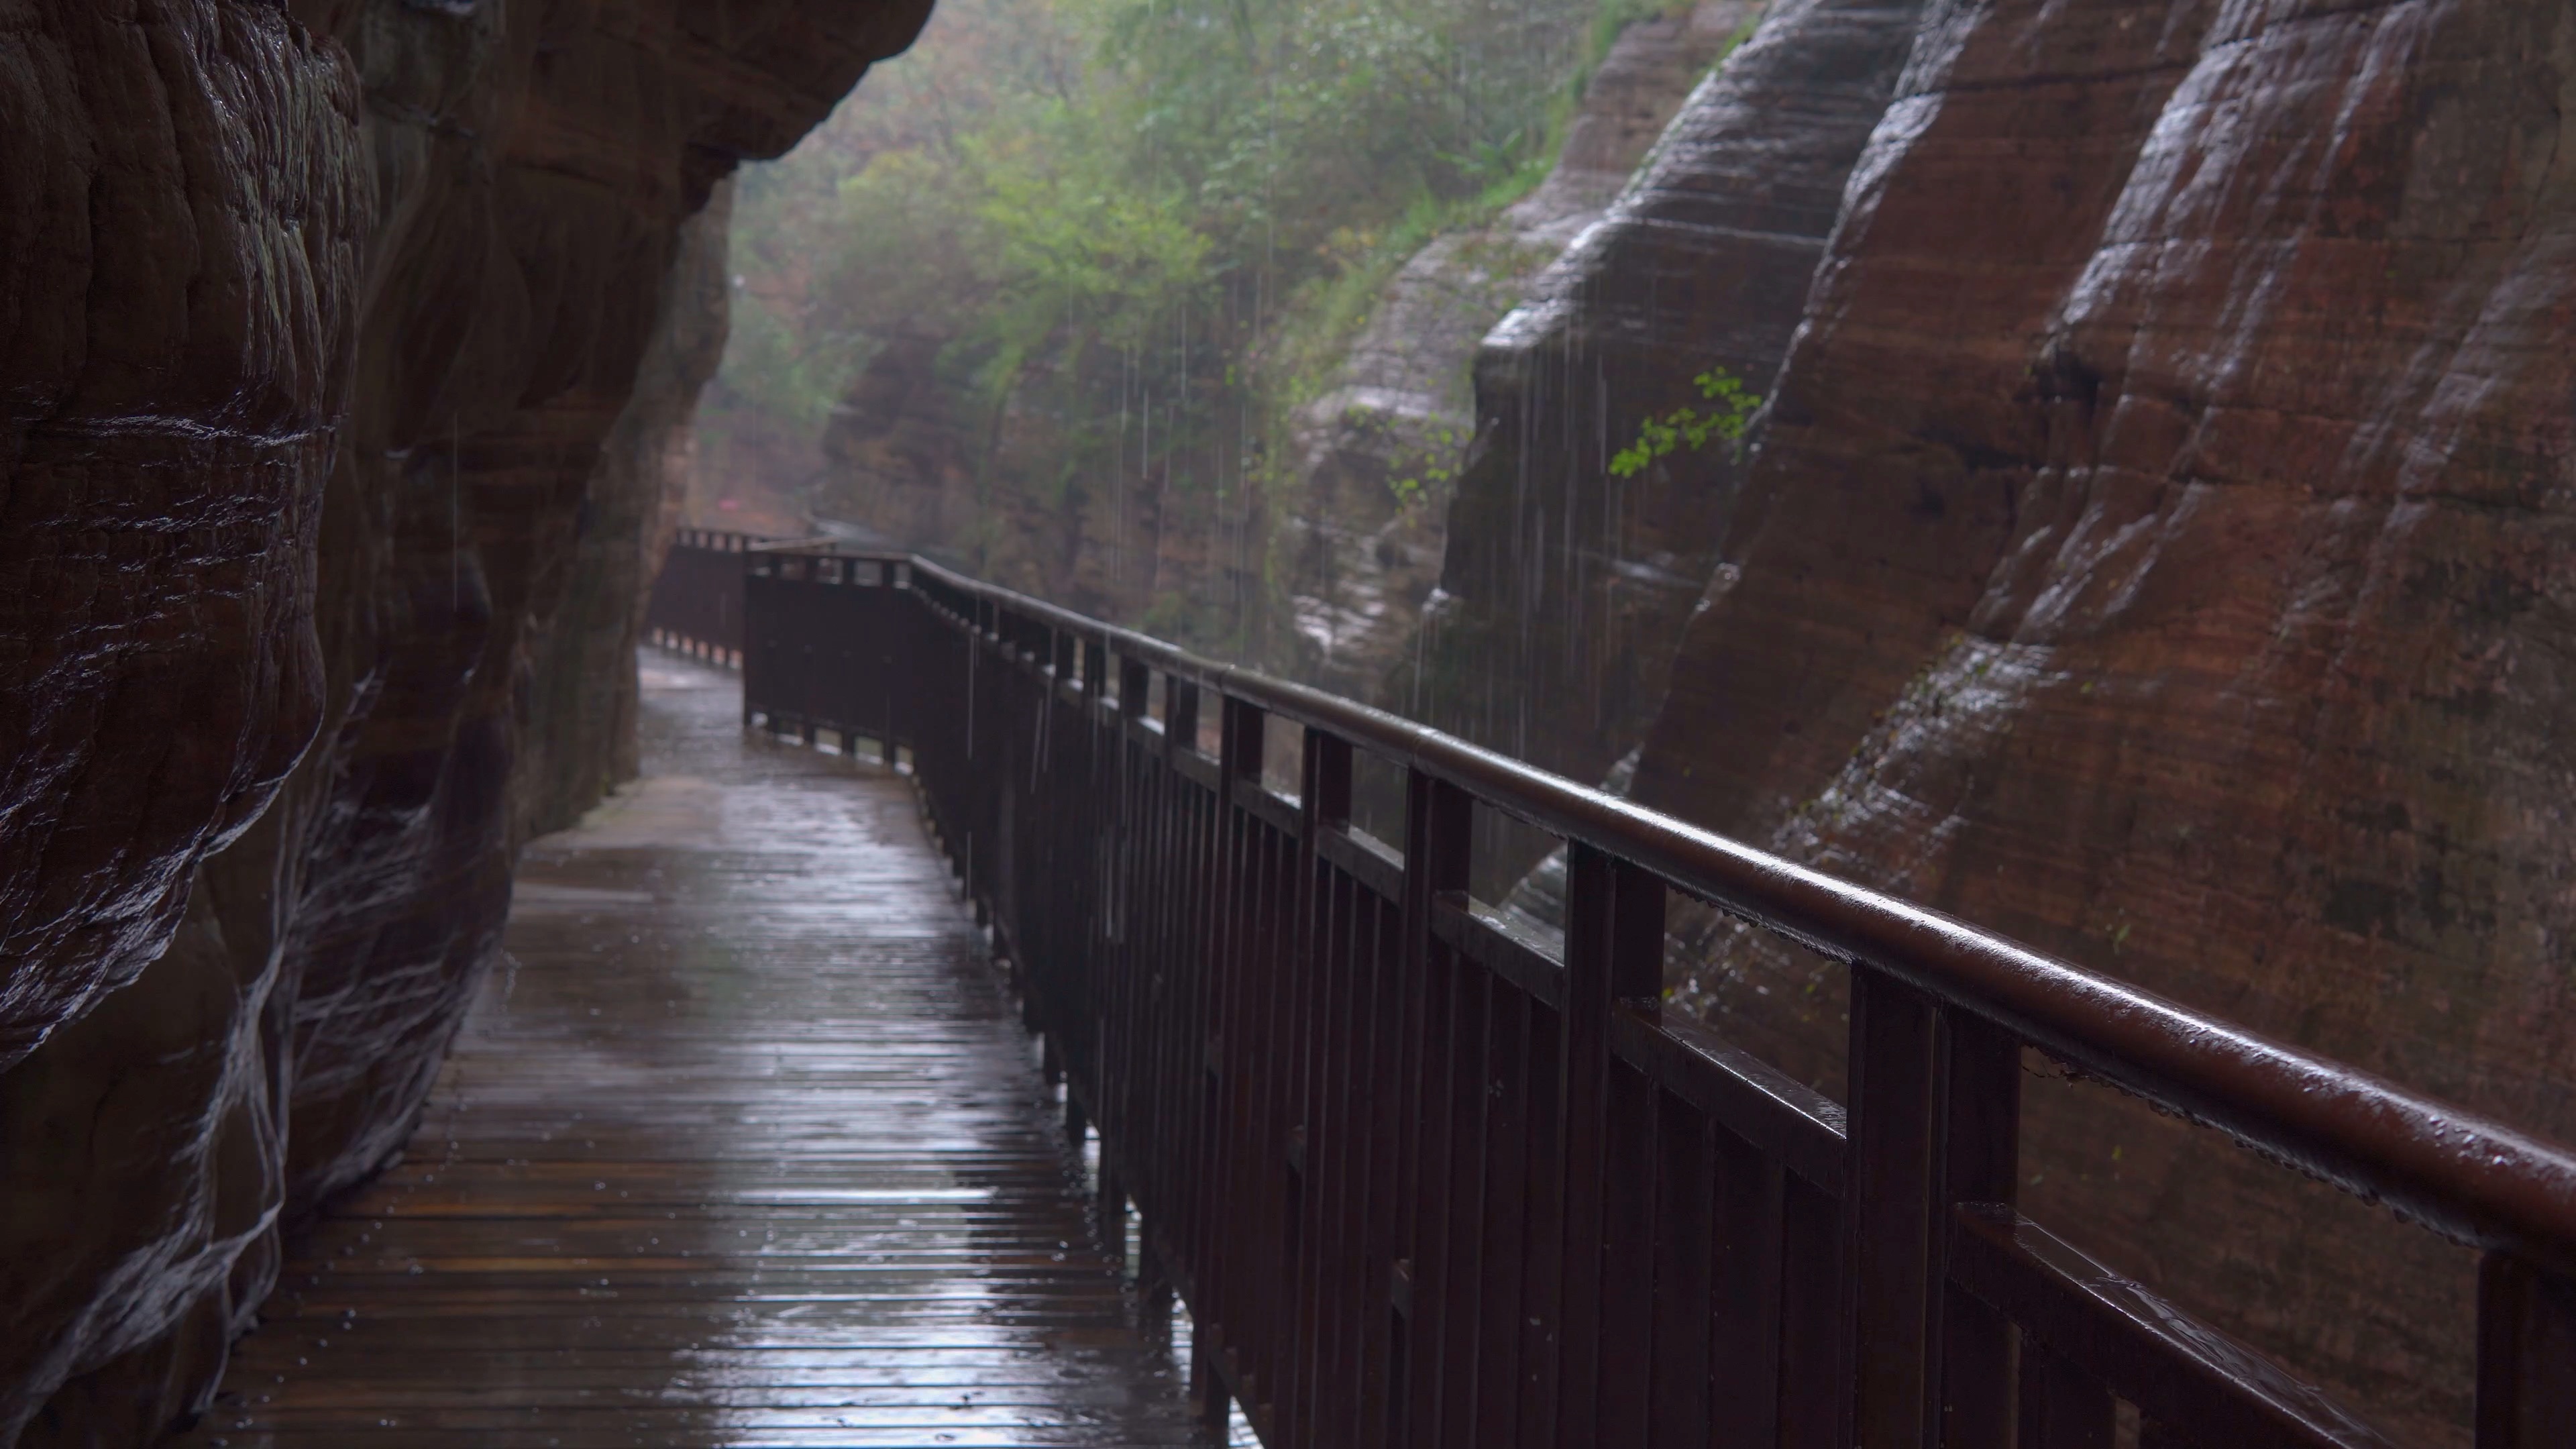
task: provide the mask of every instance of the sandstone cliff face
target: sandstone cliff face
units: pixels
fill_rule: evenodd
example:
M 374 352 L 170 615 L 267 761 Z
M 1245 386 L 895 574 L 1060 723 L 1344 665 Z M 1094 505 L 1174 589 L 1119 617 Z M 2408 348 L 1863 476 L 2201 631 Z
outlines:
M 650 339 L 679 224 L 740 155 L 777 155 L 844 93 L 868 61 L 910 38 L 923 8 L 871 0 L 820 6 L 773 0 L 710 6 L 640 3 L 446 14 L 401 6 L 332 6 L 321 17 L 349 42 L 370 91 L 376 182 L 386 218 L 371 250 L 370 311 L 360 322 L 359 395 L 343 440 L 351 537 L 326 539 L 322 630 L 349 694 L 303 773 L 313 783 L 288 960 L 298 977 L 289 1211 L 354 1182 L 399 1144 L 472 982 L 494 953 L 506 904 L 510 840 L 504 799 L 519 704 L 531 686 L 530 622 L 551 612 L 566 582 L 584 488 Z
M 0 1239 L 0 1443 L 132 1445 L 189 1411 L 271 1278 L 277 1222 L 367 1173 L 400 1143 L 473 982 L 490 962 L 508 895 L 511 763 L 534 711 L 534 662 L 577 569 L 583 498 L 646 352 L 683 221 L 741 156 L 778 154 L 923 19 L 918 0 L 660 0 L 511 6 L 318 0 L 277 8 L 142 0 L 118 6 L 38 5 L 0 43 L 0 113 L 14 118 L 0 173 L 0 299 L 13 329 L 0 368 L 8 467 L 3 711 L 12 750 L 0 788 L 0 934 L 10 952 L 0 1023 L 0 1170 L 12 1184 Z
M 636 651 L 646 594 L 679 525 L 694 456 L 690 424 L 697 400 L 721 359 L 726 338 L 732 182 L 718 183 L 707 206 L 683 223 L 656 325 L 626 404 L 604 444 L 575 517 L 575 550 L 566 587 L 552 614 L 538 623 L 526 724 L 511 789 L 520 840 L 572 826 L 614 786 L 638 774 Z
M 66 1403 L 108 1443 L 144 1442 L 165 1418 L 131 1410 L 136 1399 L 182 1402 L 219 1367 L 235 1310 L 266 1288 L 278 1173 L 277 1034 L 266 961 L 235 962 L 193 881 L 208 855 L 250 828 L 314 733 L 327 687 L 314 639 L 314 542 L 340 414 L 366 209 L 357 84 L 343 57 L 274 8 L 175 1 L 114 6 L 68 3 L 18 7 L 0 45 L 0 467 L 0 971 L 0 1434 L 4 1444 L 69 1376 L 121 1359 L 132 1393 Z
M 1641 738 L 1660 698 L 1674 642 L 1705 583 L 1735 483 L 1735 460 L 1722 446 L 1676 455 L 1629 479 L 1611 476 L 1607 464 L 1646 418 L 1699 398 L 1691 380 L 1716 365 L 1763 392 L 1786 349 L 1851 168 L 1884 107 L 1912 41 L 1919 6 L 1908 0 L 1783 0 L 1685 104 L 1627 193 L 1538 282 L 1535 294 L 1487 337 L 1475 366 L 1476 440 L 1447 516 L 1448 547 L 1420 641 L 1383 688 L 1386 702 L 1444 728 L 1579 778 L 1598 779 Z
M 1442 234 L 1398 269 L 1324 394 L 1301 410 L 1290 432 L 1296 463 L 1285 510 L 1285 585 L 1297 637 L 1290 666 L 1300 678 L 1365 698 L 1414 645 L 1424 604 L 1440 575 L 1452 477 L 1476 428 L 1471 368 L 1485 333 L 1525 296 L 1541 270 L 1598 221 L 1712 63 L 1759 10 L 1750 0 L 1708 0 L 1683 14 L 1640 21 L 1624 29 L 1588 82 L 1554 168 L 1540 185 L 1486 226 Z
M 2568 350 L 2575 254 L 2576 16 L 2556 0 L 2126 5 L 2000 1 L 1943 7 L 1859 167 L 1702 608 L 1692 620 L 1635 781 L 1639 797 L 2557 1138 L 2576 1138 L 2576 1008 L 2562 946 L 2576 928 L 2575 746 L 2565 728 L 2576 605 Z M 2463 1258 L 2320 1192 L 2294 1191 L 2252 1157 L 2090 1091 L 2033 1086 L 2031 1202 L 2085 1243 L 2438 1442 L 2465 1441 L 2468 1278 Z M 1681 986 L 1730 1032 L 1820 1081 L 1840 1075 L 1838 975 L 1753 949 L 1703 920 Z
M 259 814 L 314 731 L 324 687 L 311 633 L 312 547 L 338 410 L 365 200 L 355 136 L 358 93 L 343 59 L 276 11 L 178 0 L 115 7 L 64 2 L 23 7 L 0 41 L 0 319 L 0 641 L 0 962 L 0 1069 L 150 963 L 180 921 L 194 865 Z

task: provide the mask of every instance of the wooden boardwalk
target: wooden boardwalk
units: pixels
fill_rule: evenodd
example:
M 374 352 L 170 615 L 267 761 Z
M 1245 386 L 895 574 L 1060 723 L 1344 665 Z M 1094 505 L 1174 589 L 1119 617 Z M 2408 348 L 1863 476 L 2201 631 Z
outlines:
M 516 965 L 494 977 L 458 1045 L 407 1159 L 304 1238 L 192 1446 L 815 1446 L 1158 1445 L 1191 1443 L 1174 1344 L 1136 1329 L 1134 1298 L 1086 1219 L 1080 1166 L 1063 1145 L 1024 1036 L 898 780 L 832 757 L 744 738 L 732 675 L 647 656 L 647 780 L 577 830 L 539 842 L 526 857 L 508 940 Z

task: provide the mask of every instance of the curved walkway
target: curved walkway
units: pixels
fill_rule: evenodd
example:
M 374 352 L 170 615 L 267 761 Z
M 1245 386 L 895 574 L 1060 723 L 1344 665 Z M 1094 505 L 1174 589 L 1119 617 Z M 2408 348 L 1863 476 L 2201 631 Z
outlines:
M 734 676 L 653 653 L 644 662 L 647 778 L 575 830 L 537 842 L 525 857 L 507 943 L 517 965 L 495 976 L 464 1032 L 406 1160 L 306 1236 L 191 1446 L 563 1446 L 1123 1446 L 1191 1443 L 1171 1346 L 1135 1332 L 1133 1297 L 1090 1231 L 1078 1165 L 1064 1148 L 1022 1032 L 897 778 L 826 755 L 745 738 Z

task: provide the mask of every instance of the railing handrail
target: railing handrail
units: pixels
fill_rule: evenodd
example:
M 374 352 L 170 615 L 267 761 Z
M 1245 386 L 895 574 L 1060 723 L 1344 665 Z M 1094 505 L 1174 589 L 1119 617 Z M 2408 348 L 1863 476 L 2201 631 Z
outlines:
M 1219 661 L 903 553 L 850 550 L 832 556 L 897 565 L 1132 659 L 1422 770 L 1538 827 L 1628 861 L 1725 910 L 1846 963 L 1865 962 L 2011 1032 L 2082 1072 L 2226 1134 L 2285 1165 L 2315 1175 L 2463 1244 L 2507 1251 L 2562 1272 L 2576 1269 L 2576 1155 L 2511 1127 L 2009 941 L 1925 908 L 1835 878 L 1364 704 Z

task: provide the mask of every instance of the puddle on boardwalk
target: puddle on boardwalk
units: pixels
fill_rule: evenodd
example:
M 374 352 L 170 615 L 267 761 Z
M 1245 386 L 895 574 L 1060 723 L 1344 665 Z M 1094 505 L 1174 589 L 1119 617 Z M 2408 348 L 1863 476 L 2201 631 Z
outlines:
M 329 1216 L 301 1245 L 190 1446 L 557 1446 L 1135 1446 L 1192 1443 L 1172 1346 L 1136 1330 L 1133 1294 L 1086 1224 L 1079 1165 L 1061 1146 L 1021 1033 L 899 781 L 871 767 L 743 734 L 733 675 L 648 654 L 644 680 L 647 779 L 526 854 L 507 942 L 514 964 L 488 982 L 404 1162 Z

